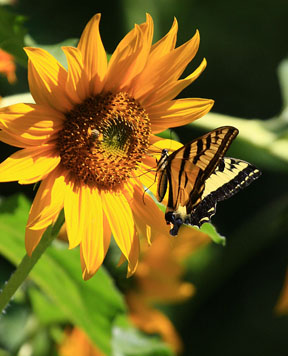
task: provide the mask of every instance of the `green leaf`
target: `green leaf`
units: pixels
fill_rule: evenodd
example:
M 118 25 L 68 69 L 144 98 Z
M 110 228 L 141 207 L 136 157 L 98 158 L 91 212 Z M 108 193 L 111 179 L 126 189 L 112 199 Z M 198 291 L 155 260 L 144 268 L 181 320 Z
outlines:
M 0 329 L 0 345 L 5 347 L 5 349 L 12 351 L 20 347 L 23 342 L 27 337 L 28 332 L 27 327 L 29 320 L 29 311 L 26 305 L 16 303 L 10 303 L 8 311 L 4 316 L 1 316 Z
M 9 355 L 11 354 L 6 351 L 2 349 L 0 349 L 0 356 L 11 356 Z
M 272 119 L 267 121 L 242 119 L 215 113 L 208 113 L 207 115 L 189 125 L 192 128 L 198 127 L 207 130 L 212 130 L 217 127 L 229 125 L 230 126 L 234 126 L 239 129 L 239 134 L 238 136 L 229 149 L 229 155 L 237 154 L 237 158 L 245 159 L 261 168 L 270 169 L 277 171 L 288 172 L 288 147 L 287 130 L 287 126 L 285 130 L 279 119 Z
M 62 322 L 66 322 L 68 321 L 65 313 L 61 311 L 61 309 L 55 307 L 55 303 L 49 298 L 40 290 L 34 286 L 30 286 L 28 290 L 29 295 L 33 310 L 42 324 L 49 324 Z
M 150 337 L 146 336 L 133 328 L 126 329 L 120 328 L 114 328 L 113 333 L 113 356 L 173 356 L 173 352 L 162 342 L 156 337 Z
M 288 60 L 286 59 L 282 61 L 278 67 L 278 72 L 279 82 L 281 90 L 282 98 L 284 106 L 284 108 L 288 108 Z
M 176 133 L 176 132 L 170 129 L 168 129 L 156 135 L 158 136 L 165 139 L 169 139 L 177 141 L 179 141 L 179 137 Z M 169 148 L 168 146 L 167 148 Z
M 215 226 L 210 223 L 205 223 L 200 227 L 200 231 L 207 234 L 215 243 L 225 246 L 226 242 L 226 238 L 218 233 L 215 227 Z
M 102 267 L 93 278 L 86 282 L 82 280 L 78 249 L 69 250 L 62 244 L 56 243 L 51 246 L 41 258 L 37 264 L 31 272 L 30 277 L 45 293 L 66 318 L 73 324 L 83 329 L 94 343 L 104 352 L 109 355 L 111 350 L 111 344 L 110 346 L 113 322 L 116 316 L 125 312 L 125 305 L 122 297 L 114 285 L 112 280 Z M 16 196 L 6 199 L 2 199 L 0 207 L 0 228 L 3 237 L 0 241 L 0 252 L 14 264 L 18 264 L 25 254 L 24 243 L 24 232 L 30 205 L 23 196 Z
M 140 332 L 131 326 L 127 320 L 121 316 L 115 320 L 115 325 L 113 331 L 113 356 L 173 356 L 174 354 L 168 346 L 159 340 L 159 337 L 153 336 L 148 336 Z
M 0 9 L 0 48 L 10 53 L 14 56 L 16 62 L 21 65 L 27 67 L 27 58 L 23 50 L 24 44 L 24 37 L 26 30 L 23 25 L 25 21 L 25 17 L 15 14 L 2 7 Z

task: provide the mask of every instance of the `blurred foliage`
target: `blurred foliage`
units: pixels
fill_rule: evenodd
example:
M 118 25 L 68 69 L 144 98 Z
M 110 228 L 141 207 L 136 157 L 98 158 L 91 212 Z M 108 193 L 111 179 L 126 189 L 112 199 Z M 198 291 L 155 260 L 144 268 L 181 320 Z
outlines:
M 0 10 L 0 48 L 7 51 L 13 55 L 17 63 L 22 64 L 20 65 L 26 66 L 27 64 L 26 56 L 22 48 L 24 47 L 24 36 L 26 32 L 24 25 L 25 17 L 18 15 L 13 14 L 12 12 L 8 11 L 1 7 Z
M 286 356 L 288 348 L 288 317 L 276 315 L 274 311 L 282 286 L 287 265 L 288 245 L 287 170 L 288 150 L 288 61 L 284 59 L 288 53 L 286 21 L 288 4 L 282 0 L 268 1 L 254 0 L 248 4 L 242 1 L 184 0 L 180 3 L 174 0 L 164 1 L 87 1 L 82 6 L 75 2 L 52 0 L 40 2 L 33 0 L 19 0 L 11 6 L 0 7 L 0 47 L 13 54 L 18 65 L 17 74 L 18 82 L 11 87 L 5 78 L 0 78 L 0 96 L 20 94 L 16 101 L 22 102 L 21 93 L 28 91 L 26 65 L 26 56 L 21 48 L 25 45 L 42 46 L 63 62 L 63 54 L 55 43 L 74 46 L 87 22 L 95 12 L 102 12 L 101 33 L 105 47 L 111 54 L 119 41 L 134 23 L 143 22 L 146 10 L 153 16 L 155 23 L 155 37 L 159 38 L 168 31 L 175 15 L 179 21 L 178 45 L 191 37 L 197 27 L 201 32 L 201 44 L 199 54 L 188 69 L 187 74 L 206 56 L 209 65 L 201 77 L 181 94 L 182 97 L 196 96 L 216 99 L 214 112 L 186 127 L 166 132 L 166 138 L 177 137 L 184 143 L 218 126 L 229 125 L 238 127 L 241 132 L 229 151 L 229 155 L 247 160 L 263 171 L 262 177 L 240 194 L 220 205 L 213 222 L 220 234 L 226 236 L 226 246 L 211 244 L 194 253 L 186 263 L 187 277 L 196 287 L 197 294 L 185 303 L 173 306 L 158 305 L 173 322 L 183 339 L 185 349 L 183 355 L 264 356 Z M 109 255 L 104 267 L 88 282 L 83 282 L 80 273 L 78 249 L 68 251 L 64 243 L 55 242 L 39 262 L 0 320 L 0 355 L 58 355 L 57 344 L 61 343 L 64 327 L 75 325 L 85 330 L 91 340 L 105 352 L 114 356 L 173 355 L 168 347 L 161 342 L 157 336 L 149 337 L 134 329 L 127 320 L 127 307 L 123 297 L 126 285 L 133 282 L 124 280 L 121 270 L 117 274 L 110 270 Z M 3 284 L 24 254 L 24 230 L 30 204 L 22 195 L 1 199 L 0 238 L 0 279 Z M 15 183 L 2 185 L 1 195 L 8 195 L 21 189 L 31 198 L 34 193 L 31 187 L 20 187 Z M 1 160 L 12 150 L 1 145 Z M 3 98 L 3 104 L 13 99 Z
M 11 352 L 15 352 L 25 343 L 32 345 L 42 332 L 47 333 L 52 326 L 59 324 L 73 324 L 84 330 L 91 340 L 107 355 L 111 355 L 111 336 L 115 336 L 112 340 L 113 347 L 117 349 L 117 355 L 131 355 L 131 348 L 137 354 L 145 356 L 154 355 L 164 356 L 172 354 L 167 347 L 156 338 L 149 339 L 133 329 L 127 319 L 127 311 L 122 297 L 104 268 L 101 268 L 93 278 L 86 282 L 82 280 L 78 249 L 69 251 L 66 244 L 57 241 L 48 249 L 31 272 L 29 280 L 23 288 L 25 299 L 17 303 L 16 299 L 7 309 L 4 317 L 2 316 L 0 331 L 0 344 Z M 5 239 L 0 239 L 0 251 L 13 264 L 18 265 L 25 253 L 23 238 L 30 203 L 22 196 L 16 196 L 2 199 L 0 207 L 0 229 L 5 235 Z M 27 306 L 27 300 L 35 314 L 28 313 Z M 33 352 L 33 355 L 45 355 L 47 351 L 47 346 L 42 353 Z M 14 332 L 18 333 L 15 339 Z

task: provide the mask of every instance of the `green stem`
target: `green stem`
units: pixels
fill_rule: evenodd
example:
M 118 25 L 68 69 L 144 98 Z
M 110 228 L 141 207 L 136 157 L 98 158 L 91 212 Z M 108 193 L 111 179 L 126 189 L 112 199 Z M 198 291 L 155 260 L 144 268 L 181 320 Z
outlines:
M 60 229 L 64 222 L 64 215 L 61 211 L 55 224 L 48 227 L 41 239 L 39 243 L 33 252 L 31 258 L 26 254 L 17 268 L 10 278 L 5 284 L 1 292 L 0 297 L 0 313 L 2 313 L 4 309 L 7 305 L 17 290 L 22 284 L 25 280 L 32 269 L 42 255 L 50 245 L 51 243 L 58 234 Z

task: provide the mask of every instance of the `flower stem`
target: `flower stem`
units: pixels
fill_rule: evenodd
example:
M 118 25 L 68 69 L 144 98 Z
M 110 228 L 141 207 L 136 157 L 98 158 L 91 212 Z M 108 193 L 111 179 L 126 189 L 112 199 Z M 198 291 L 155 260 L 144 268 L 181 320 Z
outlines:
M 43 235 L 39 243 L 35 249 L 30 257 L 26 254 L 17 268 L 10 278 L 5 284 L 0 294 L 0 313 L 2 313 L 4 309 L 7 305 L 19 287 L 20 287 L 27 277 L 29 273 L 42 255 L 50 245 L 53 240 L 58 234 L 60 229 L 64 222 L 64 215 L 62 211 L 59 215 L 57 220 L 54 225 L 49 226 Z

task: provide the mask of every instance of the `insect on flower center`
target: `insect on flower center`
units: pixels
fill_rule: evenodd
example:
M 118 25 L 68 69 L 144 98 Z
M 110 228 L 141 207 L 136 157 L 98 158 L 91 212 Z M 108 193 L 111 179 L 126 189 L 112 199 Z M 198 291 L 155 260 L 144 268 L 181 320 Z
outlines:
M 57 142 L 57 146 L 60 153 L 61 163 L 70 173 L 70 178 L 75 180 L 75 182 L 97 187 L 101 189 L 116 189 L 131 176 L 131 172 L 137 168 L 148 148 L 151 130 L 148 116 L 144 109 L 136 100 L 123 91 L 115 94 L 108 93 L 90 97 L 80 104 L 78 104 L 70 111 L 65 114 L 66 118 L 63 129 L 59 133 Z

